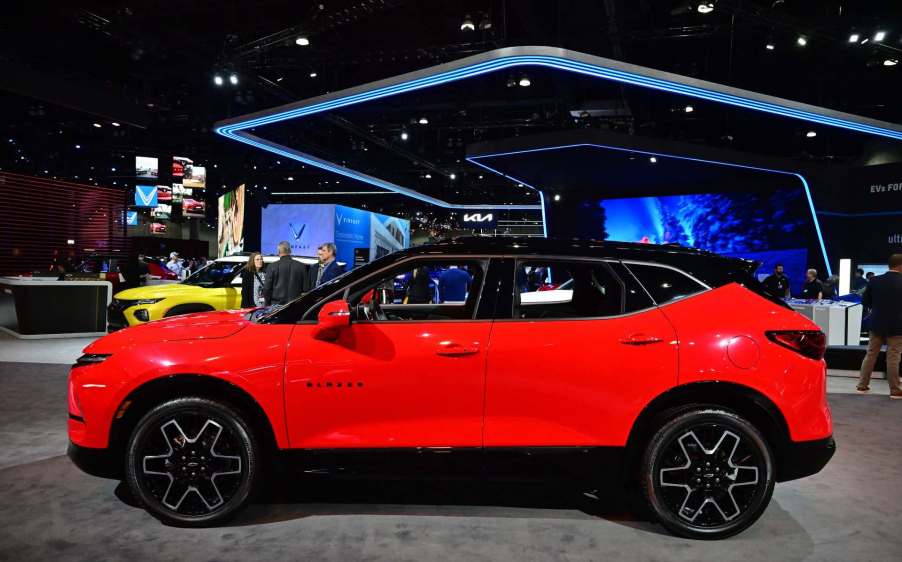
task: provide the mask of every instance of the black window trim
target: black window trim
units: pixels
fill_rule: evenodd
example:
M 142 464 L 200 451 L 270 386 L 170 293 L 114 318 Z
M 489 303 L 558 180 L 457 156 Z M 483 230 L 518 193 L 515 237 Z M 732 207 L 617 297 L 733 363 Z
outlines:
M 484 322 L 493 320 L 477 319 L 476 317 L 483 294 L 486 279 L 492 259 L 497 258 L 497 255 L 487 254 L 450 254 L 446 255 L 432 254 L 423 254 L 408 257 L 388 265 L 328 295 L 313 305 L 296 324 L 315 324 L 319 321 L 315 318 L 307 319 L 309 314 L 334 298 L 339 293 L 346 302 L 351 286 L 363 284 L 389 270 L 397 268 L 414 261 L 443 261 L 456 259 L 473 262 L 482 262 L 484 269 L 479 290 L 470 319 L 431 320 L 355 321 L 353 323 L 366 324 L 384 324 L 454 322 Z M 460 306 L 451 304 L 446 306 Z
M 673 303 L 680 302 L 690 297 L 710 291 L 712 287 L 697 278 L 684 270 L 667 264 L 637 260 L 618 260 L 624 265 L 626 270 L 630 273 L 639 285 L 646 293 L 654 304 L 658 307 L 663 307 Z M 630 264 L 644 266 L 655 267 L 672 270 L 687 277 L 701 286 L 703 290 L 676 299 L 672 299 L 663 303 L 658 303 L 638 277 L 629 267 Z

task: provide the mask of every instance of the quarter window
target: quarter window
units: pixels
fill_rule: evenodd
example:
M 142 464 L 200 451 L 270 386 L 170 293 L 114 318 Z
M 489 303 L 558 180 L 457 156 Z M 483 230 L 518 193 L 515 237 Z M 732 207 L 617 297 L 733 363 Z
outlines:
M 658 305 L 682 298 L 701 292 L 707 288 L 682 272 L 670 268 L 647 264 L 625 263 L 626 267 L 635 275 Z
M 598 262 L 566 261 L 521 261 L 516 268 L 515 284 L 518 297 L 516 318 L 527 319 L 560 319 L 593 318 L 618 315 L 623 312 L 623 285 L 611 272 L 605 264 Z

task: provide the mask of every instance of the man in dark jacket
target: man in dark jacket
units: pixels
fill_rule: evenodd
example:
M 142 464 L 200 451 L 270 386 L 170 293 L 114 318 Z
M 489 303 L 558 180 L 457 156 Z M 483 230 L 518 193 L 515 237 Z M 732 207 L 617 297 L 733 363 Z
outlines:
M 287 241 L 283 241 L 278 244 L 279 260 L 267 266 L 263 292 L 266 306 L 285 304 L 300 296 L 306 283 L 306 269 L 304 265 L 292 258 L 290 245 Z
M 336 259 L 337 248 L 335 244 L 331 242 L 327 242 L 320 245 L 317 251 L 317 255 L 319 260 L 315 284 L 316 287 L 331 280 L 345 272 L 344 266 L 339 265 Z
M 889 271 L 872 279 L 865 290 L 862 301 L 863 305 L 872 309 L 868 349 L 862 364 L 857 390 L 862 393 L 868 392 L 871 374 L 882 346 L 887 344 L 886 360 L 887 368 L 886 377 L 890 387 L 890 398 L 895 399 L 902 399 L 902 391 L 899 371 L 902 354 L 902 254 L 893 254 L 889 260 Z

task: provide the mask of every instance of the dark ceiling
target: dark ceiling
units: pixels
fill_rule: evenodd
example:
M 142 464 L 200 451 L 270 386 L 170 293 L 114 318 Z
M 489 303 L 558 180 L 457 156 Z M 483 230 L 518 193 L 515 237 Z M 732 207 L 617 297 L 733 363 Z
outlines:
M 811 0 L 717 1 L 711 13 L 698 13 L 698 2 L 633 0 L 374 0 L 306 2 L 275 0 L 248 2 L 180 1 L 110 2 L 74 0 L 66 3 L 33 1 L 5 7 L 0 27 L 0 128 L 3 132 L 0 168 L 114 185 L 130 185 L 134 154 L 185 154 L 206 165 L 213 188 L 246 182 L 259 196 L 286 191 L 335 191 L 337 178 L 216 137 L 209 128 L 216 121 L 508 45 L 558 46 L 893 122 L 902 122 L 902 67 L 884 64 L 902 58 L 902 3 L 864 0 L 844 2 Z M 518 86 L 521 74 L 505 74 L 345 110 L 272 133 L 296 147 L 354 163 L 369 172 L 459 202 L 532 202 L 526 189 L 516 194 L 498 178 L 478 178 L 484 173 L 464 161 L 467 145 L 480 141 L 579 128 L 682 141 L 811 161 L 860 163 L 865 139 L 819 128 L 815 138 L 805 136 L 810 126 L 642 90 L 557 75 L 551 70 L 529 70 L 530 87 Z M 402 196 L 382 196 L 375 204 L 385 210 L 415 208 Z M 339 189 L 370 190 L 348 179 Z M 460 30 L 467 15 L 476 29 Z M 881 42 L 872 38 L 881 29 L 888 34 Z M 271 196 L 269 200 L 299 200 L 291 196 Z M 295 44 L 298 37 L 309 38 L 309 46 Z M 800 35 L 808 39 L 805 48 L 796 44 Z M 220 87 L 212 80 L 218 73 L 225 81 Z M 415 122 L 428 115 L 428 126 Z

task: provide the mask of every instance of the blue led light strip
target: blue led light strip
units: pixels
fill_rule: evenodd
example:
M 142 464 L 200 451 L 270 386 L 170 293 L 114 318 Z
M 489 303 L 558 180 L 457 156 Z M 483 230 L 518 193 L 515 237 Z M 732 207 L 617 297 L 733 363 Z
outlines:
M 493 158 L 564 149 L 584 147 L 605 149 L 628 153 L 675 159 L 722 166 L 793 176 L 799 179 L 802 183 L 815 228 L 820 248 L 826 267 L 828 276 L 833 274 L 826 250 L 825 245 L 810 190 L 808 182 L 800 173 L 759 167 L 735 163 L 704 159 L 621 147 L 588 143 L 573 144 L 488 154 L 467 157 L 468 161 L 502 176 L 514 179 L 500 171 L 478 161 L 480 159 Z M 521 180 L 515 180 L 521 183 L 527 184 Z M 543 207 L 543 223 L 544 221 L 544 205 Z M 538 188 L 530 186 L 540 192 Z
M 291 104 L 291 109 L 276 108 L 259 117 L 234 119 L 214 125 L 215 132 L 228 138 L 323 169 L 444 208 L 467 209 L 541 209 L 545 220 L 544 195 L 538 190 L 541 205 L 458 205 L 449 203 L 424 194 L 262 139 L 244 132 L 249 129 L 417 90 L 519 66 L 541 66 L 692 97 L 869 134 L 902 140 L 902 129 L 889 124 L 880 127 L 881 122 L 809 106 L 765 96 L 770 101 L 753 99 L 753 93 L 701 81 L 681 82 L 682 77 L 587 55 L 546 47 L 518 47 L 498 50 L 396 78 L 397 82 L 367 89 L 343 96 L 338 93 L 323 101 L 306 105 Z M 414 77 L 433 69 L 432 74 Z M 579 58 L 597 61 L 593 64 Z

